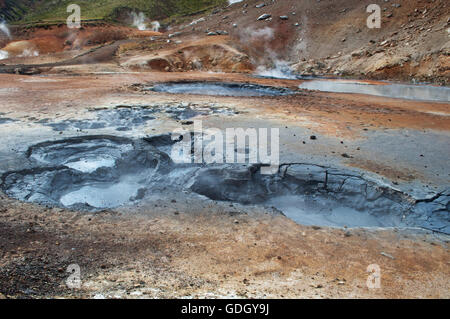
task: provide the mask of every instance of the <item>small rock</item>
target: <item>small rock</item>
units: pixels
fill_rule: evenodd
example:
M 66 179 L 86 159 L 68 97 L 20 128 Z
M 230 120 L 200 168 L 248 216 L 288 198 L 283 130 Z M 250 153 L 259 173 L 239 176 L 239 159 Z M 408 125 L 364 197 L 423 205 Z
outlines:
M 280 16 L 280 19 L 283 20 L 287 20 L 290 18 L 287 16 Z
M 269 14 L 265 14 L 261 15 L 260 17 L 258 17 L 257 21 L 267 20 L 267 19 L 271 18 L 271 15 Z
M 389 258 L 393 260 L 396 260 L 394 259 L 396 258 L 391 255 L 387 253 L 383 252 L 381 252 L 381 255 L 385 257 Z

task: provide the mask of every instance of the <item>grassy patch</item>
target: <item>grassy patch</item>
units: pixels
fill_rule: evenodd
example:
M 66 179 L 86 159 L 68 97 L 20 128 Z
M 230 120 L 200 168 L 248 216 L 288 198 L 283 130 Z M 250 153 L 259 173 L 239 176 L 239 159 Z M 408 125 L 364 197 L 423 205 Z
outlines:
M 165 19 L 174 16 L 178 16 L 189 15 L 209 8 L 227 4 L 227 0 L 43 0 L 39 1 L 17 0 L 6 4 L 10 7 L 2 9 L 5 12 L 14 12 L 14 20 L 19 23 L 56 22 L 65 21 L 71 13 L 67 13 L 67 6 L 71 4 L 78 4 L 81 8 L 81 15 L 83 20 L 98 19 L 111 19 L 118 8 L 126 8 L 143 12 L 151 19 Z

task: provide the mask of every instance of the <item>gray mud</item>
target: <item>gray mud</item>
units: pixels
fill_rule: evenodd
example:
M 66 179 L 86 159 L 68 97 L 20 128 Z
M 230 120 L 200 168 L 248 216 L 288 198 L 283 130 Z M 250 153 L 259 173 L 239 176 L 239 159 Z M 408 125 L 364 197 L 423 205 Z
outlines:
M 223 96 L 248 97 L 275 96 L 294 94 L 295 92 L 285 88 L 282 88 L 249 84 L 232 83 L 206 82 L 173 82 L 171 83 L 156 84 L 152 87 L 149 87 L 143 90 L 148 90 L 158 92 L 164 92 L 174 94 L 189 94 L 200 95 Z
M 148 196 L 154 196 L 168 200 L 177 194 L 186 193 L 201 201 L 209 200 L 236 203 L 252 206 L 273 207 L 300 224 L 337 227 L 417 227 L 450 234 L 450 195 L 448 191 L 427 199 L 415 199 L 399 191 L 392 189 L 373 180 L 368 180 L 353 172 L 315 165 L 290 163 L 282 165 L 278 173 L 273 175 L 262 175 L 260 171 L 261 165 L 227 164 L 207 165 L 173 163 L 168 154 L 171 146 L 179 141 L 172 141 L 170 135 L 160 135 L 137 140 L 108 136 L 93 136 L 72 138 L 59 141 L 40 143 L 29 148 L 25 155 L 29 162 L 25 164 L 26 169 L 3 173 L 0 187 L 8 196 L 24 201 L 53 206 L 89 211 L 135 205 Z
M 157 119 L 163 114 L 168 117 L 175 120 L 185 120 L 200 116 L 204 116 L 220 114 L 228 117 L 238 113 L 229 108 L 206 105 L 174 104 L 161 104 L 163 105 L 143 106 L 120 106 L 110 109 L 103 109 L 90 111 L 95 113 L 95 118 L 91 119 L 52 121 L 48 119 L 44 119 L 37 122 L 39 124 L 50 127 L 55 131 L 61 131 L 76 130 L 80 131 L 87 130 L 95 130 L 108 128 L 112 128 L 119 132 L 129 131 L 150 125 L 152 121 Z
M 6 118 L 0 117 L 0 125 L 5 124 L 16 122 L 17 120 L 9 118 Z

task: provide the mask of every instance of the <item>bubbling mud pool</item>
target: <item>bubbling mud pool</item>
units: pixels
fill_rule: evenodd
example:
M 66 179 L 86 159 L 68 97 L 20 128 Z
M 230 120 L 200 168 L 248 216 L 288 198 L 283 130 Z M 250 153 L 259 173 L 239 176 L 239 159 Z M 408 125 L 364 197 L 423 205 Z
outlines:
M 353 93 L 370 95 L 412 100 L 445 102 L 450 102 L 450 88 L 427 85 L 408 85 L 389 83 L 377 85 L 354 81 L 322 80 L 315 80 L 302 83 L 298 88 L 302 89 L 340 93 Z
M 261 165 L 229 164 L 206 165 L 200 164 L 175 164 L 166 152 L 176 141 L 172 141 L 169 134 L 136 140 L 111 136 L 87 136 L 42 143 L 30 147 L 25 155 L 28 160 L 25 169 L 3 173 L 1 180 L 1 188 L 8 196 L 23 201 L 77 210 L 94 212 L 103 209 L 137 205 L 149 195 L 168 201 L 175 196 L 182 194 L 201 203 L 228 202 L 239 204 L 244 212 L 249 207 L 259 207 L 262 212 L 273 208 L 299 224 L 336 227 L 419 227 L 450 234 L 449 205 L 450 193 L 440 194 L 431 200 L 419 200 L 348 171 L 306 164 L 283 164 L 276 175 L 261 175 Z
M 251 84 L 232 83 L 204 82 L 174 82 L 172 83 L 168 83 L 158 84 L 146 89 L 157 92 L 164 92 L 174 94 L 190 94 L 199 95 L 222 96 L 251 97 L 274 96 L 279 96 L 293 94 L 295 93 L 289 89 Z

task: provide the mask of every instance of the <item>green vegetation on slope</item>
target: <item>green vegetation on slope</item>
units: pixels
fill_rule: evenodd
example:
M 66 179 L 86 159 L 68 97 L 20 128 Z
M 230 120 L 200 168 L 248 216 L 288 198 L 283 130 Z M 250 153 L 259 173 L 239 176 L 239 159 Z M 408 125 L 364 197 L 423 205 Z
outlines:
M 227 4 L 227 0 L 6 0 L 0 1 L 0 16 L 11 22 L 15 22 L 26 23 L 44 21 L 65 21 L 70 13 L 67 13 L 67 6 L 71 4 L 78 4 L 81 8 L 82 19 L 109 19 L 114 18 L 121 9 L 124 10 L 130 9 L 143 12 L 149 17 L 155 19 L 163 19 L 177 15 L 186 15 L 194 13 L 217 6 Z M 2 8 L 2 2 L 4 3 Z

